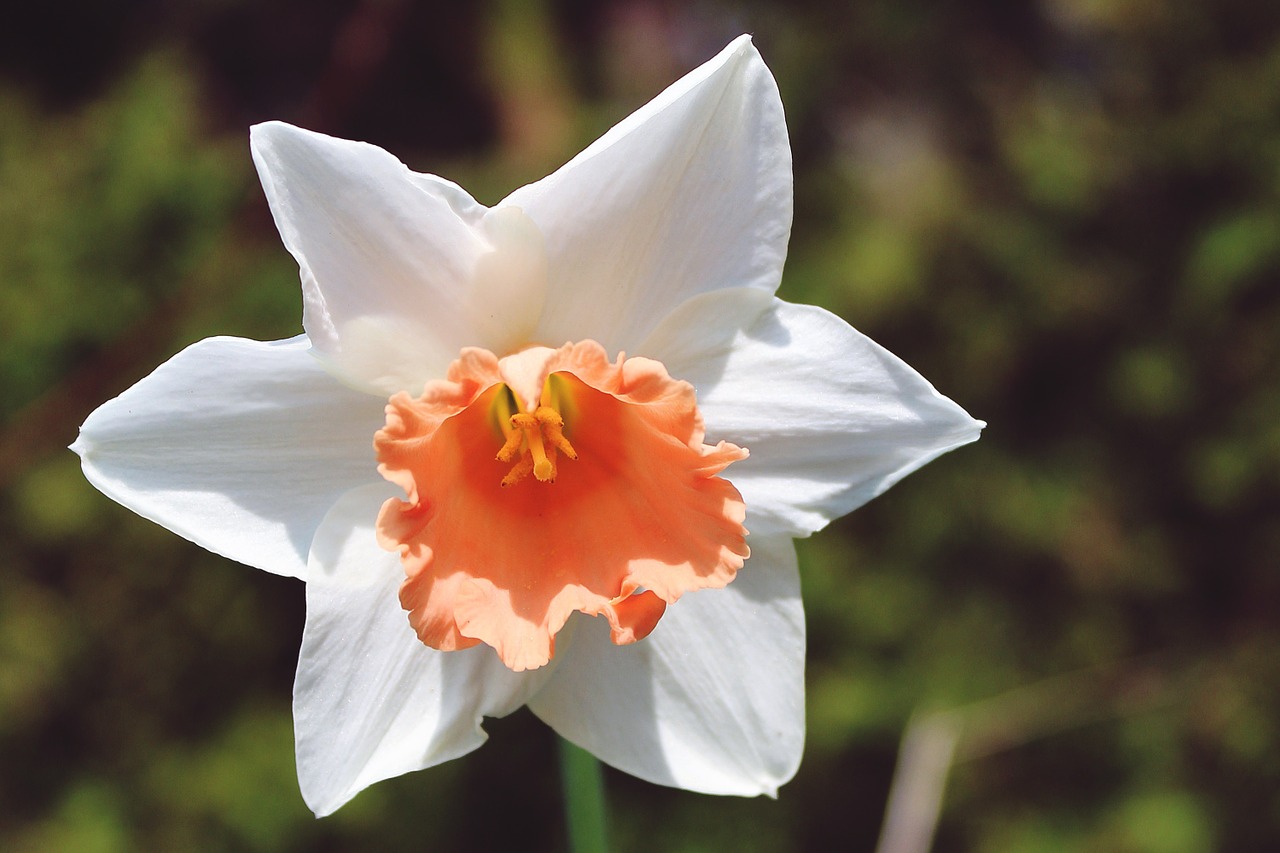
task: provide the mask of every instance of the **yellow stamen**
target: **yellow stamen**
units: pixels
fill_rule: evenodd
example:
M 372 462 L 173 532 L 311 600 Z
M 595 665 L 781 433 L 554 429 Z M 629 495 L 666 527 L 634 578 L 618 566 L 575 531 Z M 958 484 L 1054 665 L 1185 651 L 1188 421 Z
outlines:
M 557 449 L 574 461 L 578 458 L 577 452 L 563 434 L 564 422 L 560 413 L 550 406 L 542 405 L 535 410 L 534 415 L 541 425 L 543 434 L 547 440 Z
M 524 440 L 524 435 L 522 431 L 516 429 L 510 428 L 510 419 L 504 423 L 508 426 L 505 443 L 496 455 L 496 460 L 504 462 L 513 462 L 518 456 L 522 448 Z
M 525 455 L 518 461 L 501 481 L 501 486 L 506 487 L 512 485 L 528 476 L 533 470 L 534 466 L 531 456 Z
M 554 482 L 555 476 L 554 447 L 549 455 L 543 441 L 542 425 L 535 415 L 521 413 L 511 416 L 511 425 L 520 430 L 524 437 L 523 448 L 533 459 L 533 471 L 537 479 L 542 482 Z
M 532 413 L 514 412 L 514 396 L 505 387 L 495 398 L 490 415 L 503 434 L 505 441 L 495 456 L 498 461 L 515 463 L 500 483 L 505 487 L 518 482 L 532 473 L 539 482 L 554 483 L 557 473 L 557 451 L 572 460 L 578 459 L 578 454 L 564 434 L 565 421 L 559 409 L 570 401 L 551 380 L 556 377 L 548 377 L 539 406 Z

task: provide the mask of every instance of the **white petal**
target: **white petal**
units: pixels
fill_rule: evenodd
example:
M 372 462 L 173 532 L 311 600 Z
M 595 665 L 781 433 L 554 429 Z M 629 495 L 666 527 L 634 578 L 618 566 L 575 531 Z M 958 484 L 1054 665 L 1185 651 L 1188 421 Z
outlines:
M 211 338 L 188 347 L 120 396 L 102 405 L 87 418 L 72 449 L 79 453 L 86 477 L 106 495 L 144 516 L 214 552 L 273 573 L 303 577 L 313 533 L 335 499 L 355 485 L 378 480 L 371 437 L 383 423 L 384 400 L 347 389 L 330 377 L 309 353 L 305 335 L 290 340 L 266 343 L 234 338 Z
M 477 264 L 468 304 L 480 344 L 499 354 L 511 353 L 524 347 L 532 340 L 544 306 L 548 283 L 548 264 L 543 235 L 531 219 L 517 207 L 498 207 L 487 212 L 480 226 L 492 248 Z
M 404 578 L 397 553 L 383 551 L 375 542 L 373 527 L 379 505 L 392 492 L 384 485 L 354 490 L 335 505 L 316 536 L 311 580 L 307 585 L 307 614 L 294 692 L 294 719 L 299 781 L 305 801 L 319 817 L 331 813 L 372 783 L 451 760 L 477 748 L 487 737 L 481 728 L 482 716 L 504 716 L 522 705 L 548 673 L 514 673 L 503 666 L 491 648 L 483 645 L 459 652 L 438 652 L 420 643 L 399 604 L 398 589 Z
M 912 368 L 831 313 L 817 307 L 795 305 L 778 300 L 750 326 L 725 339 L 733 324 L 722 321 L 735 310 L 732 293 L 691 304 L 678 322 L 665 325 L 685 331 L 652 347 L 673 374 L 694 383 L 710 441 L 729 440 L 749 448 L 751 455 L 725 473 L 743 495 L 748 508 L 747 528 L 757 534 L 782 532 L 805 536 L 881 493 L 903 477 L 947 451 L 976 440 L 984 425 L 937 391 Z
M 575 637 L 543 690 L 529 702 L 531 709 L 563 736 L 625 772 L 653 782 L 712 794 L 771 795 L 795 774 L 801 758 L 804 733 L 804 625 L 794 547 L 789 537 L 751 537 L 752 557 L 727 589 L 690 592 L 669 608 L 649 638 L 628 646 L 612 646 L 604 619 L 573 618 Z
M 640 346 L 629 353 L 659 360 L 678 378 L 694 381 L 688 376 L 674 371 L 694 371 L 702 386 L 709 386 L 711 377 L 717 378 L 742 333 L 753 326 L 778 300 L 766 291 L 753 288 L 731 288 L 694 296 L 666 316 Z
M 698 293 L 745 285 L 774 293 L 780 280 L 792 218 L 792 173 L 788 137 L 776 83 L 747 36 L 743 36 L 616 126 L 554 174 L 511 195 L 503 204 L 521 207 L 546 235 L 551 283 L 536 342 L 557 346 L 568 340 L 594 338 L 612 352 L 634 349 L 672 308 Z
M 454 213 L 469 225 L 477 226 L 489 209 L 478 202 L 463 188 L 454 182 L 433 174 L 410 172 L 410 179 L 419 185 L 427 192 L 435 195 L 447 203 Z
M 300 265 L 304 294 L 304 326 L 315 347 L 333 371 L 358 387 L 373 387 L 387 394 L 402 389 L 418 394 L 424 381 L 441 376 L 463 346 L 509 347 L 513 339 L 525 344 L 542 307 L 542 293 L 510 285 L 504 302 L 496 306 L 491 293 L 475 288 L 477 269 L 484 257 L 502 251 L 509 228 L 488 227 L 488 212 L 457 185 L 433 176 L 416 174 L 388 152 L 368 144 L 337 139 L 276 122 L 254 126 L 250 135 L 253 157 L 283 241 Z

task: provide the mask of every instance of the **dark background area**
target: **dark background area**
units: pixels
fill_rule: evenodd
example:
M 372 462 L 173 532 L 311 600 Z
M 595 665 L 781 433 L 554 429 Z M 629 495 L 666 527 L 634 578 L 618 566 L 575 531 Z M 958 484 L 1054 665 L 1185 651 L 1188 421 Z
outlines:
M 941 459 L 800 546 L 810 633 L 806 763 L 776 801 L 702 797 L 607 773 L 618 851 L 873 849 L 906 728 L 943 720 L 959 733 L 934 847 L 938 851 L 1262 851 L 1280 848 L 1280 5 L 1241 0 L 730 2 L 118 2 L 74 2 L 9 7 L 0 30 L 0 848 L 8 850 L 559 850 L 565 845 L 553 735 L 526 711 L 489 724 L 491 743 L 465 759 L 375 786 L 331 818 L 315 821 L 296 792 L 289 700 L 304 609 L 301 585 L 224 562 L 111 503 L 85 483 L 67 446 L 86 414 L 185 345 L 211 333 L 282 339 L 301 328 L 296 268 L 276 236 L 248 156 L 247 125 L 273 118 L 385 146 L 415 168 L 452 178 L 488 204 L 546 173 L 742 31 L 750 32 L 781 87 L 795 153 L 797 214 L 782 297 L 829 307 L 902 357 L 990 427 L 980 442 Z

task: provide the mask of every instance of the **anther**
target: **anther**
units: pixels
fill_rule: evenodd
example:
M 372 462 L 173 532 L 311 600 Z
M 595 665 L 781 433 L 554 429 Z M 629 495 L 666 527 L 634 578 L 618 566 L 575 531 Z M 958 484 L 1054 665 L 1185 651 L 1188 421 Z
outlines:
M 524 435 L 522 431 L 518 429 L 512 429 L 507 433 L 505 443 L 499 451 L 496 456 L 497 461 L 506 462 L 511 462 L 516 459 L 520 452 L 524 439 Z
M 534 468 L 534 464 L 531 456 L 525 455 L 518 461 L 501 481 L 499 485 L 506 487 L 514 484 L 525 478 Z
M 542 432 L 546 439 L 555 448 L 572 460 L 576 460 L 579 456 L 563 433 L 564 422 L 562 416 L 554 409 L 548 406 L 540 406 L 534 411 L 534 416 L 542 426 Z

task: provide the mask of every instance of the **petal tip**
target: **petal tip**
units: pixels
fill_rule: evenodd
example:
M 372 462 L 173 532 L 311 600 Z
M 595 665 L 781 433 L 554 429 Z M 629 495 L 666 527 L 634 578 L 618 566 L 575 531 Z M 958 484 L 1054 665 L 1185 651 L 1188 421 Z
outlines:
M 295 132 L 301 129 L 284 122 L 276 120 L 270 120 L 265 122 L 258 123 L 250 126 L 249 131 L 250 146 L 252 151 L 259 151 L 263 146 L 268 145 L 275 139 L 292 131 Z

